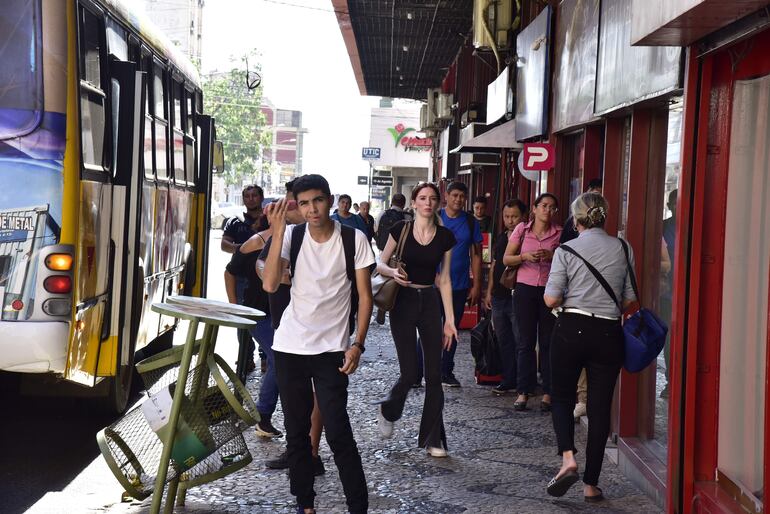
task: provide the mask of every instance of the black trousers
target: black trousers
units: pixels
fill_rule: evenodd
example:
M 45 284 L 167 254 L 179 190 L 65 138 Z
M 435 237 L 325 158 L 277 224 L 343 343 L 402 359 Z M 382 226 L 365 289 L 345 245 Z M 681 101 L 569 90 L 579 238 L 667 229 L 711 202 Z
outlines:
M 390 313 L 390 325 L 398 356 L 400 369 L 400 375 L 386 399 L 381 403 L 383 416 L 390 421 L 395 421 L 401 418 L 405 402 L 412 385 L 419 380 L 420 368 L 418 363 L 417 340 L 417 332 L 419 332 L 423 353 L 426 389 L 418 442 L 418 447 L 447 447 L 442 416 L 444 400 L 442 385 L 442 347 L 443 331 L 440 304 L 440 292 L 433 287 L 418 289 L 401 287 L 394 309 Z
M 585 484 L 596 486 L 601 470 L 605 448 L 610 429 L 610 418 L 614 389 L 624 356 L 623 335 L 620 322 L 571 313 L 561 313 L 553 330 L 551 345 L 552 393 L 552 419 L 560 455 L 565 451 L 577 451 L 574 445 L 574 424 L 573 412 L 575 405 L 577 383 L 582 369 L 586 369 L 588 388 L 587 413 L 589 423 L 586 448 L 586 462 L 583 480 Z
M 348 376 L 338 370 L 344 362 L 344 352 L 332 352 L 315 355 L 299 355 L 275 351 L 274 355 L 281 402 L 284 415 L 291 493 L 297 497 L 298 505 L 304 508 L 314 507 L 314 476 L 310 441 L 311 413 L 313 409 L 313 384 L 324 423 L 326 439 L 332 451 L 346 498 L 348 508 L 351 513 L 365 513 L 368 508 L 368 491 L 361 460 L 353 435 L 347 411 L 348 388 Z
M 518 282 L 513 295 L 513 307 L 516 320 L 517 368 L 517 390 L 519 394 L 534 394 L 537 383 L 537 355 L 534 348 L 539 344 L 542 382 L 544 393 L 551 394 L 550 344 L 552 331 L 556 319 L 543 301 L 545 286 L 532 286 Z

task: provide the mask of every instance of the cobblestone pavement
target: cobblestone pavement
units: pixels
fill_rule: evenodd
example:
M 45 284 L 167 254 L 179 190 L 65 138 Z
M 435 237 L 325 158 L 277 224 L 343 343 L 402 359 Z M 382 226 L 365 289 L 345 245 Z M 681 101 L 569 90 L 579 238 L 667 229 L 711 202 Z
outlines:
M 468 333 L 463 333 L 456 357 L 456 374 L 464 386 L 459 389 L 445 389 L 445 419 L 450 458 L 434 459 L 416 447 L 419 418 L 424 395 L 423 389 L 415 389 L 408 399 L 403 418 L 396 424 L 394 438 L 384 441 L 379 438 L 374 401 L 383 397 L 397 377 L 398 365 L 388 326 L 372 324 L 362 365 L 351 378 L 349 409 L 355 435 L 362 456 L 370 492 L 370 511 L 378 513 L 565 513 L 569 512 L 636 513 L 662 512 L 628 481 L 610 461 L 606 458 L 600 484 L 609 500 L 598 506 L 586 504 L 582 498 L 582 489 L 578 484 L 563 498 L 555 499 L 546 494 L 545 485 L 559 467 L 560 459 L 555 453 L 555 440 L 550 417 L 534 409 L 522 413 L 513 411 L 513 397 L 494 397 L 489 387 L 474 385 Z M 287 472 L 266 470 L 263 461 L 277 456 L 283 449 L 283 439 L 267 440 L 258 437 L 250 428 L 245 437 L 255 460 L 240 472 L 188 491 L 186 506 L 174 510 L 183 513 L 278 513 L 295 512 L 295 502 L 289 491 Z M 328 473 L 316 479 L 316 506 L 319 512 L 345 512 L 344 497 L 330 450 L 323 440 L 320 451 Z M 118 514 L 138 514 L 148 512 L 148 499 L 142 502 L 117 504 L 100 511 Z M 248 387 L 255 395 L 259 385 L 259 372 L 249 379 Z M 578 449 L 584 448 L 585 429 L 577 428 Z M 282 429 L 283 421 L 280 408 L 273 418 L 274 425 Z M 539 397 L 529 401 L 531 407 L 538 405 Z M 577 456 L 582 469 L 583 452 Z

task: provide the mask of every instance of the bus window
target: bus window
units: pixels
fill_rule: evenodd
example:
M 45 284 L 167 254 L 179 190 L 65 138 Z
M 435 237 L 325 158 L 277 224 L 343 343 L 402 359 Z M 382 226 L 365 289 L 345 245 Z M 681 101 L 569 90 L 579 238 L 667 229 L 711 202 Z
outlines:
M 155 120 L 154 125 L 154 130 L 156 177 L 159 179 L 168 179 L 169 175 L 168 171 L 167 154 L 167 132 L 168 128 L 165 121 Z
M 167 119 L 166 110 L 166 101 L 164 85 L 164 69 L 159 65 L 155 63 L 153 77 L 153 98 L 154 106 L 153 115 L 162 119 Z
M 81 17 L 80 82 L 81 132 L 83 167 L 95 171 L 104 171 L 105 113 L 105 102 L 106 96 L 103 90 L 101 76 L 101 61 L 103 49 L 102 36 L 102 24 L 99 18 L 85 9 L 81 8 Z
M 31 2 L 27 0 L 5 0 L 0 11 L 0 60 L 4 69 L 0 75 L 0 140 L 21 136 L 33 130 L 39 123 L 42 113 L 42 78 L 40 56 L 40 23 L 39 2 Z
M 189 135 L 194 137 L 195 132 L 194 129 L 194 104 L 193 93 L 188 90 L 185 90 L 186 104 L 186 116 L 187 120 L 186 125 L 186 133 Z
M 182 102 L 182 87 L 180 83 L 175 80 L 173 82 L 172 80 L 173 88 L 174 118 L 173 122 L 174 128 L 179 130 L 183 130 Z
M 113 55 L 120 60 L 125 61 L 129 61 L 128 50 L 128 44 L 126 38 L 126 32 L 113 19 L 109 18 L 107 20 L 107 41 L 109 53 Z

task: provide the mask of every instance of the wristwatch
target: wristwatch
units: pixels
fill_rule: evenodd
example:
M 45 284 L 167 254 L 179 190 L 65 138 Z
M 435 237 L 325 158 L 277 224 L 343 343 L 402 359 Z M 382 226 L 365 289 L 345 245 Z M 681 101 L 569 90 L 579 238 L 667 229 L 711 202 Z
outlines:
M 352 347 L 357 347 L 360 351 L 362 355 L 365 351 L 365 348 L 363 344 L 361 342 L 357 342 L 357 341 L 351 344 Z

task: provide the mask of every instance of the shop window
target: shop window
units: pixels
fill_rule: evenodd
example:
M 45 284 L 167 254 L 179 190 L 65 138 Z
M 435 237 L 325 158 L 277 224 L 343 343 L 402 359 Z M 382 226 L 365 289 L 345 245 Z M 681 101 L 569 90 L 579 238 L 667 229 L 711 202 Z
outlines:
M 622 132 L 621 176 L 619 206 L 620 204 L 620 219 L 618 227 L 618 237 L 625 237 L 625 233 L 628 220 L 628 195 L 630 180 L 631 137 L 631 118 L 628 117 L 624 120 Z
M 770 152 L 766 143 L 770 138 L 770 97 L 770 74 L 756 79 L 735 81 L 733 94 L 725 225 L 724 258 L 721 315 L 721 341 L 719 365 L 718 454 L 719 482 L 733 482 L 742 493 L 750 493 L 758 502 L 763 500 L 766 378 L 766 356 L 768 336 L 768 289 L 770 253 L 770 177 Z

